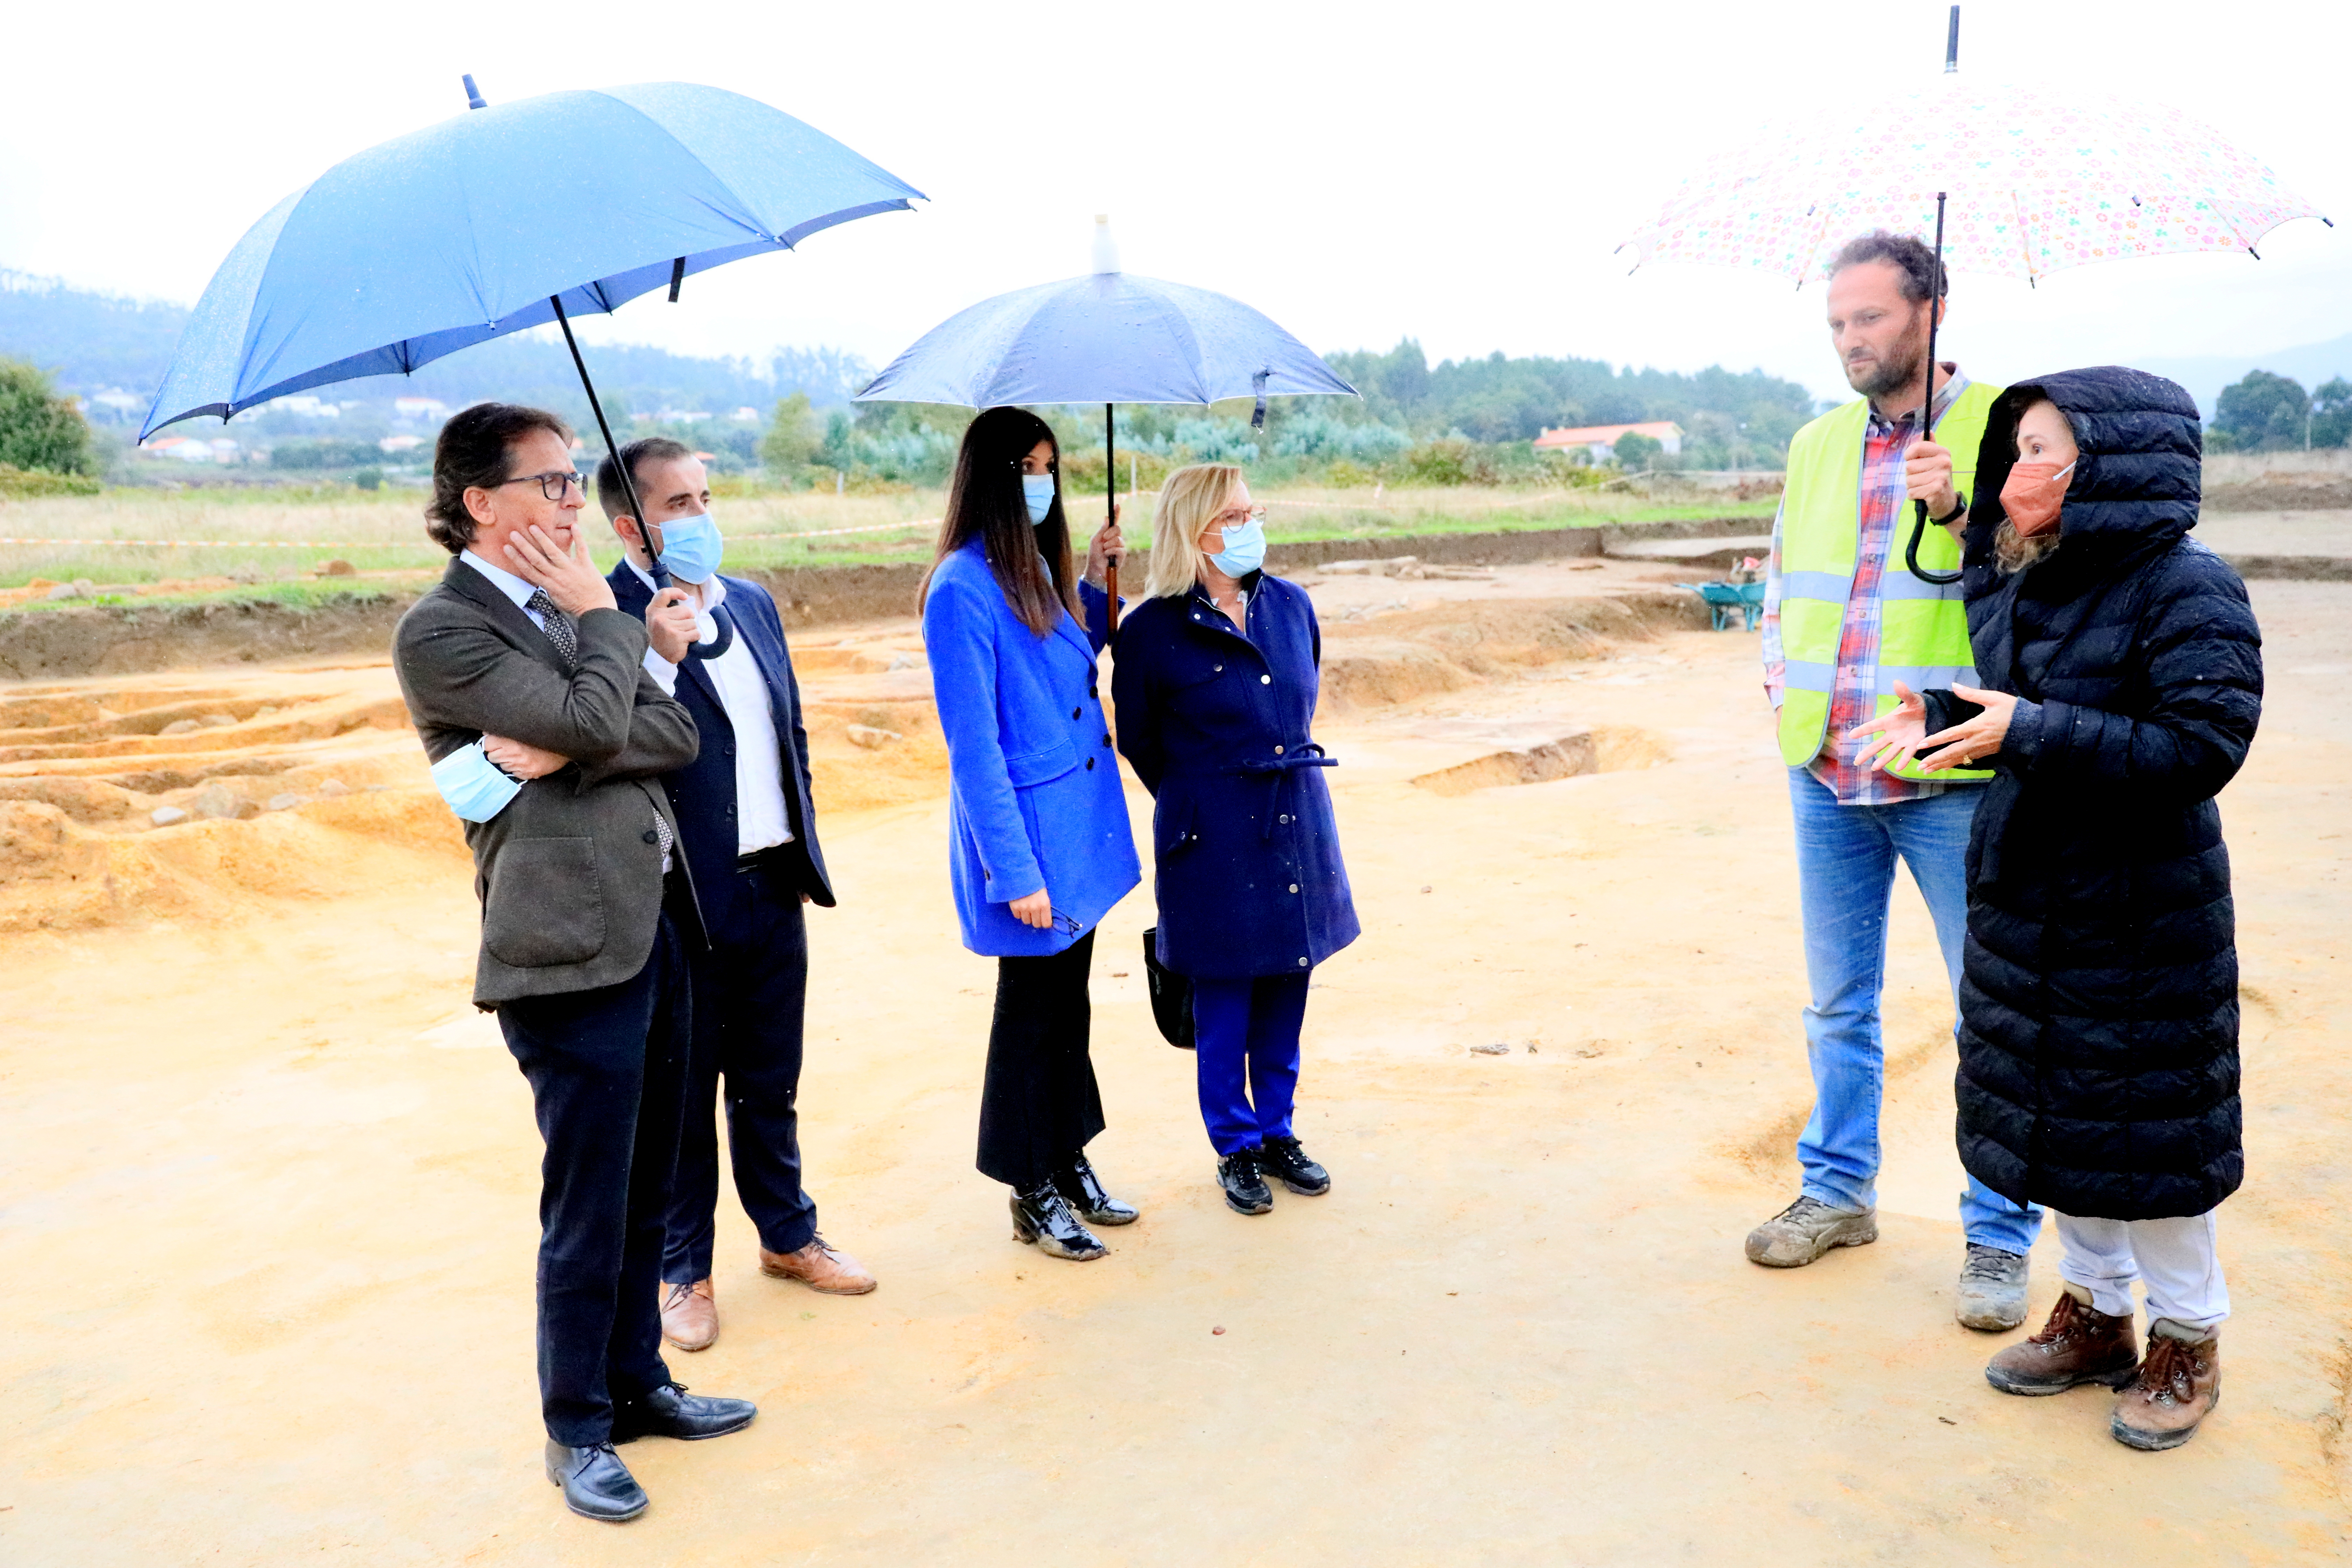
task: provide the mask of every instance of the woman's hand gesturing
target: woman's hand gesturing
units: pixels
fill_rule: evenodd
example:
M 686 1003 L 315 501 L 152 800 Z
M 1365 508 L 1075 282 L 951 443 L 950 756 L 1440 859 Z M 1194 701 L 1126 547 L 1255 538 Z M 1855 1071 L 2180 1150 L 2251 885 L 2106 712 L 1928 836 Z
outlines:
M 1922 771 L 1934 773 L 1965 765 L 2000 752 L 2019 699 L 2011 694 L 1954 684 L 1951 689 L 1956 697 L 1980 705 L 1984 710 L 1961 723 L 1926 737 L 1923 745 L 1942 745 L 1944 749 L 1919 762 Z
M 1895 683 L 1899 707 L 1854 727 L 1845 732 L 1845 739 L 1855 741 L 1875 736 L 1863 751 L 1860 760 L 1866 768 L 1885 769 L 1912 763 L 1919 747 L 1927 742 L 1925 701 L 1919 695 L 1899 680 Z

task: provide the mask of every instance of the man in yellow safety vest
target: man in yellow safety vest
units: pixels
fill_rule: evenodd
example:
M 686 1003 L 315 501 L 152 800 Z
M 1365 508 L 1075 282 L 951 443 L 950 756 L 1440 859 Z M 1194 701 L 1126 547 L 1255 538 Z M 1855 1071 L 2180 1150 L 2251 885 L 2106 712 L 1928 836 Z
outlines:
M 1797 1201 L 1748 1236 L 1747 1257 L 1770 1268 L 1803 1267 L 1835 1248 L 1874 1242 L 1884 1063 L 1880 1007 L 1895 864 L 1900 858 L 1927 901 L 1957 1001 L 1966 923 L 1965 846 L 1984 771 L 1872 770 L 1845 734 L 1915 689 L 1977 680 L 1958 583 L 1934 584 L 1920 574 L 1954 574 L 1979 441 L 1997 388 L 1970 382 L 1949 361 L 1936 365 L 1931 439 L 1917 426 L 1927 391 L 1929 300 L 1938 290 L 1935 258 L 1918 239 L 1876 232 L 1855 238 L 1832 262 L 1828 324 L 1850 385 L 1863 396 L 1810 423 L 1791 440 L 1783 500 L 1776 521 L 1763 626 L 1765 676 L 1792 795 L 1810 996 L 1804 1017 L 1817 1102 L 1797 1145 L 1803 1176 Z M 2013 1329 L 2024 1319 L 2028 1253 L 2042 1219 L 1971 1180 L 1959 1203 L 1966 1239 L 1956 1314 L 1963 1325 L 1989 1331 Z M 1918 543 L 1916 574 L 1904 559 L 1919 500 L 1936 523 Z

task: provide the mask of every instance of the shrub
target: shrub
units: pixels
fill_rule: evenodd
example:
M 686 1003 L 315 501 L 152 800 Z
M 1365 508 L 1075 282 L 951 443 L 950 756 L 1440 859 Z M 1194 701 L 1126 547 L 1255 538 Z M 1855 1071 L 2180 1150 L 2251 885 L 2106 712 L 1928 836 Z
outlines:
M 44 470 L 55 473 L 89 474 L 92 466 L 89 428 L 76 405 L 56 395 L 48 375 L 29 362 L 0 356 L 0 463 L 22 470 Z
M 373 441 L 329 438 L 282 440 L 272 447 L 270 461 L 272 468 L 291 470 L 313 470 L 331 468 L 376 467 L 383 454 Z
M 1627 431 L 1614 443 L 1612 450 L 1620 467 L 1629 471 L 1652 468 L 1664 455 L 1664 444 L 1657 439 L 1634 431 Z
M 1394 458 L 1412 445 L 1409 436 L 1391 426 L 1376 423 L 1347 424 L 1322 414 L 1308 414 L 1286 420 L 1273 445 L 1274 456 L 1297 457 L 1374 465 Z
M 26 470 L 8 464 L 0 464 L 0 499 L 27 499 L 65 495 L 82 496 L 99 494 L 102 487 L 97 479 L 84 475 L 43 469 Z
M 358 469 L 353 476 L 353 483 L 360 489 L 369 491 L 378 490 L 382 486 L 383 476 L 380 468 L 369 467 Z
M 759 458 L 762 466 L 777 476 L 794 474 L 815 461 L 823 438 L 814 423 L 811 402 L 805 392 L 797 391 L 777 403 L 769 425 L 759 444 Z

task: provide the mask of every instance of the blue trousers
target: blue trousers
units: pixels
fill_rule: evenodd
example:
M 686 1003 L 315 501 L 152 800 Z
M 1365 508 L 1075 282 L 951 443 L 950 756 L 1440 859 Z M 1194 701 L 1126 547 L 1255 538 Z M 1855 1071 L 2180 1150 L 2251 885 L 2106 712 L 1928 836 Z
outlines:
M 690 955 L 693 1029 L 683 1094 L 685 1110 L 668 1216 L 663 1279 L 688 1284 L 712 1275 L 715 1212 L 721 1184 L 714 1108 L 723 1079 L 729 1160 L 735 1191 L 765 1250 L 787 1254 L 806 1246 L 816 1235 L 816 1206 L 803 1188 L 795 1100 L 802 1069 L 807 963 L 806 931 L 799 891 L 786 872 L 771 866 L 736 871 L 727 886 L 699 890 L 709 947 Z
M 1840 805 L 1832 791 L 1801 768 L 1790 770 L 1810 999 L 1803 1016 L 1817 1103 L 1798 1143 L 1804 1194 L 1849 1211 L 1874 1206 L 1881 1153 L 1879 1129 L 1885 1072 L 1880 1006 L 1895 860 L 1899 855 L 1926 900 L 1957 1001 L 1966 928 L 1965 851 L 1977 801 L 1976 786 L 1956 786 L 1937 795 L 1883 805 Z M 2021 1207 L 1970 1178 L 1958 1204 L 1967 1240 L 2021 1254 L 2029 1250 L 2042 1222 L 2039 1207 Z
M 1239 979 L 1195 979 L 1192 983 L 1199 1101 L 1210 1140 L 1220 1157 L 1260 1144 L 1265 1139 L 1291 1136 L 1296 1087 L 1300 1067 L 1300 1037 L 1311 972 Z

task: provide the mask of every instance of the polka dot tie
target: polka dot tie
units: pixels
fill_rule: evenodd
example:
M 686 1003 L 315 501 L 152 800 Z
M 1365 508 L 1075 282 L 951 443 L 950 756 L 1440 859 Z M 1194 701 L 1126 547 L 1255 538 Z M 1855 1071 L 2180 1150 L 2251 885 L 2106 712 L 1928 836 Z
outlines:
M 556 646 L 567 667 L 576 664 L 578 651 L 577 630 L 543 588 L 535 588 L 525 606 L 540 617 L 544 632 Z

